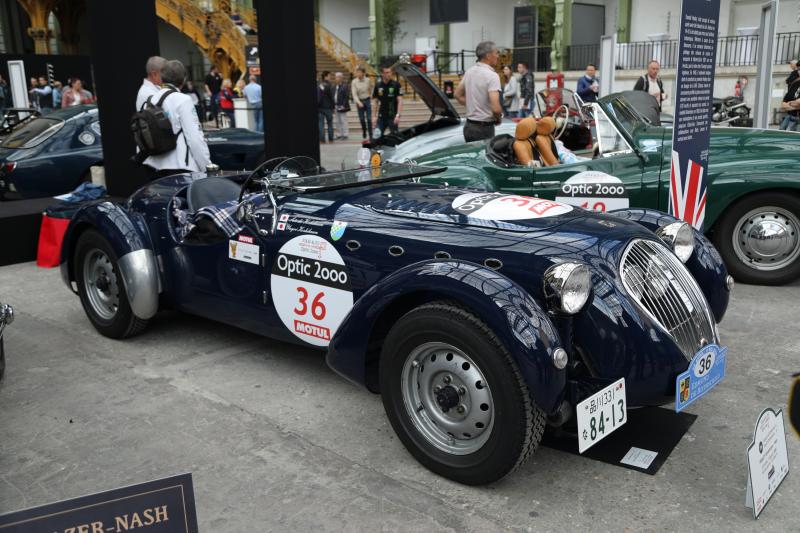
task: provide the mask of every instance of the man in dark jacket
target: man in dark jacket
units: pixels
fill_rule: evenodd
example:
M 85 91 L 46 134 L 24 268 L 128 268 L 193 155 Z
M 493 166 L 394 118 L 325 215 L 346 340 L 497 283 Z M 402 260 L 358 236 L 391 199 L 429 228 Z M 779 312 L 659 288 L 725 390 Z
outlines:
M 596 77 L 596 66 L 593 64 L 588 64 L 586 68 L 585 75 L 578 79 L 576 90 L 576 93 L 581 97 L 584 102 L 593 102 L 597 101 L 599 94 L 599 83 Z
M 528 70 L 528 66 L 527 62 L 519 62 L 517 65 L 517 71 L 520 75 L 519 84 L 520 82 L 520 96 L 521 100 L 519 117 L 524 118 L 531 115 L 534 104 L 534 81 L 532 73 Z
M 335 107 L 334 92 L 331 83 L 331 73 L 328 71 L 323 71 L 320 78 L 317 89 L 318 97 L 318 116 L 319 136 L 320 142 L 325 143 L 325 121 L 327 121 L 328 142 L 334 142 L 333 113 Z
M 659 76 L 660 66 L 658 62 L 653 59 L 648 65 L 647 73 L 639 78 L 634 86 L 634 90 L 647 92 L 655 98 L 661 111 L 661 104 L 665 98 L 665 94 L 663 88 L 663 83 Z
M 798 71 L 798 59 L 793 59 L 789 61 L 790 73 L 785 81 L 788 88 L 800 77 L 800 73 Z

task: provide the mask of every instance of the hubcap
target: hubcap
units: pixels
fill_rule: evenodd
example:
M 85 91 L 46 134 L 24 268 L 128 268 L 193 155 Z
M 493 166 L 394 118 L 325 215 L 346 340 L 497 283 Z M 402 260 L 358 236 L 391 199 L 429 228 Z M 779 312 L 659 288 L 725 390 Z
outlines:
M 98 249 L 93 249 L 86 255 L 83 265 L 83 277 L 86 293 L 90 304 L 95 313 L 104 320 L 112 320 L 116 314 L 119 304 L 119 286 L 109 257 L 102 251 Z
M 735 253 L 742 262 L 756 270 L 767 271 L 777 270 L 786 267 L 796 260 L 800 254 L 800 221 L 796 215 L 785 209 L 772 206 L 766 206 L 752 210 L 744 215 L 736 224 L 732 242 Z
M 404 403 L 409 416 L 419 432 L 431 445 L 444 452 L 456 455 L 466 455 L 479 450 L 489 438 L 494 419 L 494 406 L 489 386 L 481 370 L 469 356 L 453 346 L 445 343 L 434 342 L 420 345 L 408 355 L 404 365 L 401 380 L 401 387 Z

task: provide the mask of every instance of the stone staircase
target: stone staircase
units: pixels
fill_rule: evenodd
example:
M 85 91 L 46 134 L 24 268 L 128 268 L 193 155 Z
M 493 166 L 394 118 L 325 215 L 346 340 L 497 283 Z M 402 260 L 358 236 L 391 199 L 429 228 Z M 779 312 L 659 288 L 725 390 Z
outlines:
M 403 103 L 403 112 L 401 116 L 400 128 L 406 128 L 427 121 L 430 117 L 430 111 L 423 101 L 418 98 L 415 99 L 413 94 L 407 94 Z M 361 129 L 355 104 L 351 104 L 351 110 L 348 114 L 348 118 L 349 136 L 350 140 L 361 140 Z M 466 109 L 454 99 L 452 101 L 457 112 L 463 117 L 466 113 Z

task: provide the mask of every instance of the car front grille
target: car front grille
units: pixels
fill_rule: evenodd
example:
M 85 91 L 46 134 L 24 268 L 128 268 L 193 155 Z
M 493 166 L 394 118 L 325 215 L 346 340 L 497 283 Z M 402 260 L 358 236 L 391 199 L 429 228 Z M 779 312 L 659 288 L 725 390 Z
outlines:
M 690 360 L 698 350 L 707 344 L 718 342 L 715 323 L 705 297 L 693 277 L 676 256 L 661 243 L 647 240 L 633 240 L 623 254 L 621 265 L 621 279 L 626 290 L 639 307 L 643 311 L 673 338 L 687 359 Z

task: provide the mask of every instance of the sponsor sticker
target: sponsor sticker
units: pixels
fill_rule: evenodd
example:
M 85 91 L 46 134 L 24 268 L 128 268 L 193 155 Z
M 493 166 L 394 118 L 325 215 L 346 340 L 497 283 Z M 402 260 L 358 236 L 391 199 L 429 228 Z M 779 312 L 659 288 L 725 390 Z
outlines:
M 300 235 L 290 240 L 281 247 L 273 264 L 270 281 L 274 306 L 281 320 L 293 335 L 310 344 L 318 346 L 327 346 L 353 305 L 353 295 L 348 271 L 341 256 L 331 243 L 316 235 Z
M 598 171 L 585 171 L 572 176 L 562 184 L 561 189 L 556 197 L 557 201 L 595 211 L 602 212 L 628 208 L 630 205 L 627 191 L 622 181 L 617 177 Z
M 230 240 L 228 250 L 230 259 L 258 265 L 259 263 L 259 246 L 241 240 Z M 242 237 L 253 239 L 252 238 L 244 236 L 239 236 Z
M 505 221 L 541 218 L 558 216 L 574 210 L 571 206 L 556 201 L 524 196 L 495 193 L 466 193 L 455 198 L 452 204 L 454 210 L 469 217 L 484 220 Z
M 330 234 L 332 240 L 337 241 L 343 236 L 348 223 L 344 221 L 340 221 L 334 220 L 334 221 L 331 227 Z
M 241 242 L 250 244 L 254 244 L 254 238 L 250 236 L 244 235 L 239 235 L 238 237 L 238 241 Z

